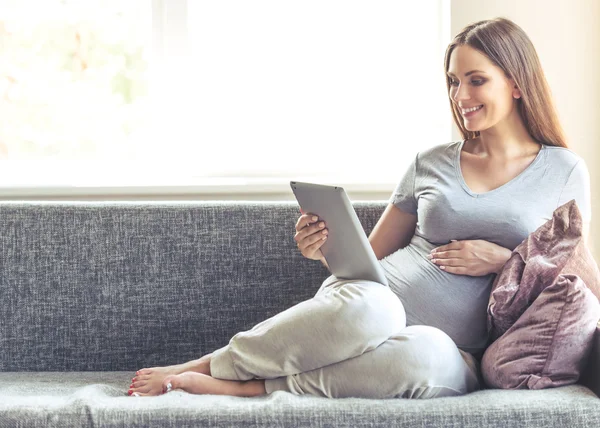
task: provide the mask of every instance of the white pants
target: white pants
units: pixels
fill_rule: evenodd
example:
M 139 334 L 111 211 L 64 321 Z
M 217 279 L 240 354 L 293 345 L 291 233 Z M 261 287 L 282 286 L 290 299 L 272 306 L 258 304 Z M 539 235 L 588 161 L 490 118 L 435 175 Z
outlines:
M 264 379 L 267 393 L 282 390 L 297 394 L 309 394 L 334 398 L 351 397 L 378 398 L 426 398 L 461 395 L 479 389 L 478 364 L 472 355 L 459 349 L 448 335 L 436 328 L 420 325 L 406 327 L 405 309 L 398 297 L 387 287 L 374 282 L 339 280 L 332 276 L 325 280 L 315 297 L 300 303 L 258 324 L 250 330 L 234 335 L 228 345 L 213 352 L 210 367 L 212 376 L 221 379 L 237 380 Z

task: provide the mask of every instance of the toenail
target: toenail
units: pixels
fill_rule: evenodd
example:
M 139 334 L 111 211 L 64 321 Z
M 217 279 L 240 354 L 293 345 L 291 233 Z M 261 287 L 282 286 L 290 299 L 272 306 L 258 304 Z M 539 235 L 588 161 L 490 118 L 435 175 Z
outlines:
M 132 395 L 133 391 L 131 389 L 128 391 L 128 395 Z

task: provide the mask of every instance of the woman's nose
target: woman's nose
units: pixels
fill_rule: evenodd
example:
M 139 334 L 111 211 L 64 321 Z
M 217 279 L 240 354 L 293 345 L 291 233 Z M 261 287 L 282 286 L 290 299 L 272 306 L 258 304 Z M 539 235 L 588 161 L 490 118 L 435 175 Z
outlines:
M 460 84 L 455 90 L 453 99 L 457 102 L 470 98 L 467 87 L 462 87 L 466 85 Z

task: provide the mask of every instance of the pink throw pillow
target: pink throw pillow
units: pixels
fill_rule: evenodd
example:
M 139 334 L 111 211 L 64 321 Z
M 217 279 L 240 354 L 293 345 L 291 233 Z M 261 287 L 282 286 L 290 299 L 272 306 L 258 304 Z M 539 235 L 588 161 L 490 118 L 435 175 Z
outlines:
M 573 383 L 577 381 L 589 355 L 593 337 L 600 314 L 600 274 L 597 264 L 583 241 L 581 215 L 573 199 L 556 209 L 551 219 L 526 238 L 516 249 L 493 284 L 488 309 L 488 328 L 491 340 L 496 340 L 484 353 L 481 367 L 483 377 L 488 386 L 507 389 L 518 388 L 538 389 Z
M 600 303 L 579 277 L 572 275 L 560 275 L 556 282 L 545 289 L 509 330 L 497 340 L 485 351 L 481 365 L 482 374 L 486 384 L 491 387 L 506 389 L 539 389 L 576 383 L 588 361 L 592 346 L 597 323 L 600 318 Z
M 552 218 L 542 225 L 513 250 L 512 254 L 493 283 L 488 308 L 488 329 L 491 340 L 495 340 L 509 329 L 541 293 L 545 288 L 556 282 L 559 276 L 569 274 L 579 276 L 588 288 L 600 299 L 600 271 L 582 236 L 582 218 L 574 199 L 555 209 Z

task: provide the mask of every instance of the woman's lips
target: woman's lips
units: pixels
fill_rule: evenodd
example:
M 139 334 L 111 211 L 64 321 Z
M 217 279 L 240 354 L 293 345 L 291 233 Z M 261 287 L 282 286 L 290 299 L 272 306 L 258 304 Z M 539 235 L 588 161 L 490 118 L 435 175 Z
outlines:
M 469 112 L 470 113 L 463 114 L 463 117 L 467 118 L 471 118 L 475 115 L 482 110 L 483 110 L 484 107 L 483 106 L 477 110 Z

